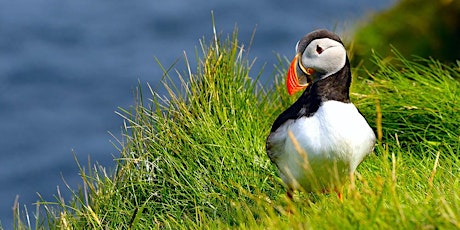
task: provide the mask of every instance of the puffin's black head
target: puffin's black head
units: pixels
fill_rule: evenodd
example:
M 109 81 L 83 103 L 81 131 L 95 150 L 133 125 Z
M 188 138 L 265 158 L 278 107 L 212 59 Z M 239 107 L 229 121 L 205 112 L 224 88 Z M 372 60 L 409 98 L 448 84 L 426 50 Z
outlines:
M 347 56 L 345 48 L 339 36 L 329 31 L 321 29 L 322 30 L 316 30 L 306 35 L 297 43 L 296 50 L 296 55 L 292 61 L 287 76 L 287 87 L 290 95 L 305 88 L 313 82 L 323 79 L 341 70 L 346 65 Z

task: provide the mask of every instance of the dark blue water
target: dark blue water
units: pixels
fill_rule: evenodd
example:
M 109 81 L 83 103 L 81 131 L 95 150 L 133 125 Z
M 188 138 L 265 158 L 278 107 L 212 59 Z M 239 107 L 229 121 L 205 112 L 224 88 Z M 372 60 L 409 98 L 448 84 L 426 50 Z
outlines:
M 211 11 L 214 11 L 217 30 L 230 34 L 236 25 L 239 29 L 239 39 L 247 45 L 255 28 L 257 30 L 249 57 L 257 57 L 256 70 L 266 63 L 263 80 L 267 82 L 276 60 L 275 53 L 292 57 L 296 41 L 309 31 L 318 28 L 325 28 L 352 33 L 356 21 L 364 18 L 375 11 L 389 7 L 394 0 L 368 1 L 364 0 L 354 1 L 325 0 L 289 3 L 278 1 L 248 1 L 244 0 L 221 2 L 179 0 L 163 1 L 139 0 L 135 1 L 55 0 L 0 1 L 0 221 L 6 229 L 12 228 L 12 207 L 16 196 L 31 212 L 36 208 L 31 204 L 39 200 L 38 193 L 46 200 L 52 201 L 58 185 L 65 198 L 70 196 L 63 179 L 74 189 L 81 183 L 73 152 L 83 165 L 87 165 L 88 157 L 110 169 L 114 167 L 113 156 L 120 155 L 110 142 L 114 140 L 107 132 L 120 136 L 122 121 L 114 112 L 119 107 L 128 108 L 133 102 L 133 92 L 139 81 L 144 85 L 148 82 L 161 93 L 165 93 L 159 82 L 163 73 L 153 58 L 158 58 L 164 66 L 169 66 L 185 52 L 193 60 L 199 39 L 205 36 L 209 41 L 212 33 Z M 176 67 L 184 69 L 182 63 Z

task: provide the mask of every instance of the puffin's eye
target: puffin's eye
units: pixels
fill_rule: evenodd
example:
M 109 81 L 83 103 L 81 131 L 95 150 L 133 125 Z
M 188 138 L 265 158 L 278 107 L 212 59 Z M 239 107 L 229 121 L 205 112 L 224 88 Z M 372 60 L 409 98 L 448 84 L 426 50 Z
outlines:
M 322 48 L 318 45 L 317 44 L 316 51 L 319 55 L 320 54 L 323 52 L 323 48 Z

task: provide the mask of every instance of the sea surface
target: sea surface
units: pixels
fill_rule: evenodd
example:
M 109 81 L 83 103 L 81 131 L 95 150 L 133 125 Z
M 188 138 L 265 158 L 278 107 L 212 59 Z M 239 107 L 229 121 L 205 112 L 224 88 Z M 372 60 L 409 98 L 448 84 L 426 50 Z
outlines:
M 34 203 L 40 199 L 54 201 L 59 187 L 61 195 L 68 200 L 70 196 L 70 189 L 77 189 L 81 182 L 75 158 L 87 169 L 89 159 L 92 165 L 97 162 L 112 172 L 115 165 L 114 158 L 120 155 L 113 144 L 120 136 L 123 119 L 114 113 L 119 107 L 127 108 L 134 103 L 134 94 L 136 86 L 149 84 L 160 94 L 166 93 L 160 83 L 163 73 L 156 60 L 167 68 L 179 60 L 175 66 L 180 72 L 185 70 L 183 56 L 185 52 L 193 66 L 196 62 L 195 51 L 201 38 L 208 42 L 212 37 L 212 11 L 218 33 L 229 34 L 237 27 L 240 41 L 248 48 L 255 30 L 255 34 L 249 53 L 249 59 L 257 58 L 253 70 L 257 73 L 265 65 L 261 81 L 269 83 L 277 61 L 276 54 L 290 58 L 294 55 L 294 45 L 305 33 L 318 28 L 326 28 L 344 34 L 352 34 L 357 22 L 365 22 L 372 13 L 390 7 L 395 0 L 368 1 L 364 0 L 351 1 L 331 0 L 286 2 L 271 0 L 237 1 L 173 0 L 169 1 L 141 0 L 132 1 L 82 0 L 17 0 L 19 1 L 0 1 L 0 221 L 5 229 L 11 229 L 13 218 L 12 206 L 17 197 L 22 208 L 26 207 L 32 217 L 35 209 Z

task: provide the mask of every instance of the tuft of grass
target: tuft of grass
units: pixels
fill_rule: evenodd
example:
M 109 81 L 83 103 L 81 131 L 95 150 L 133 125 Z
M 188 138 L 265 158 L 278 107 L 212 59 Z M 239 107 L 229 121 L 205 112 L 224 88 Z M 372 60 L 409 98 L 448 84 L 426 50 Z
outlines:
M 196 71 L 189 66 L 185 72 L 175 72 L 182 85 L 176 85 L 167 71 L 164 85 L 170 95 L 164 96 L 158 95 L 149 87 L 150 95 L 146 96 L 139 86 L 136 106 L 120 110 L 119 114 L 124 120 L 123 139 L 119 140 L 120 157 L 116 158 L 117 166 L 114 173 L 109 173 L 101 166 L 94 166 L 87 172 L 80 166 L 84 185 L 70 201 L 42 202 L 48 219 L 39 226 L 54 229 L 225 229 L 233 228 L 252 229 L 338 229 L 355 228 L 372 229 L 414 228 L 433 229 L 460 228 L 459 130 L 460 118 L 458 114 L 459 94 L 459 82 L 460 68 L 446 66 L 434 60 L 409 61 L 399 55 L 399 65 L 388 64 L 377 58 L 378 71 L 355 77 L 352 89 L 352 100 L 375 129 L 381 131 L 382 140 L 376 147 L 375 152 L 360 165 L 355 176 L 345 188 L 343 203 L 334 195 L 297 193 L 293 202 L 286 198 L 285 191 L 274 167 L 265 154 L 265 139 L 276 116 L 289 106 L 295 99 L 287 96 L 283 81 L 287 63 L 281 60 L 278 72 L 274 74 L 275 86 L 263 87 L 257 82 L 262 70 L 252 77 L 251 64 L 235 33 L 225 39 L 216 35 L 209 44 L 202 41 Z
M 378 69 L 374 72 L 367 72 L 366 77 L 358 76 L 359 81 L 352 91 L 360 93 L 355 93 L 358 105 L 361 103 L 361 94 L 369 95 L 363 102 L 367 107 L 371 103 L 378 104 L 383 113 L 381 120 L 386 141 L 393 140 L 405 145 L 419 146 L 421 141 L 429 145 L 442 145 L 459 146 L 459 142 L 460 106 L 460 84 L 459 80 L 460 62 L 456 66 L 446 65 L 434 59 L 417 59 L 413 61 L 406 60 L 397 50 L 392 50 L 395 57 L 394 61 L 388 62 L 374 55 L 374 61 Z M 400 140 L 393 139 L 396 134 Z M 424 149 L 419 149 L 422 155 Z

